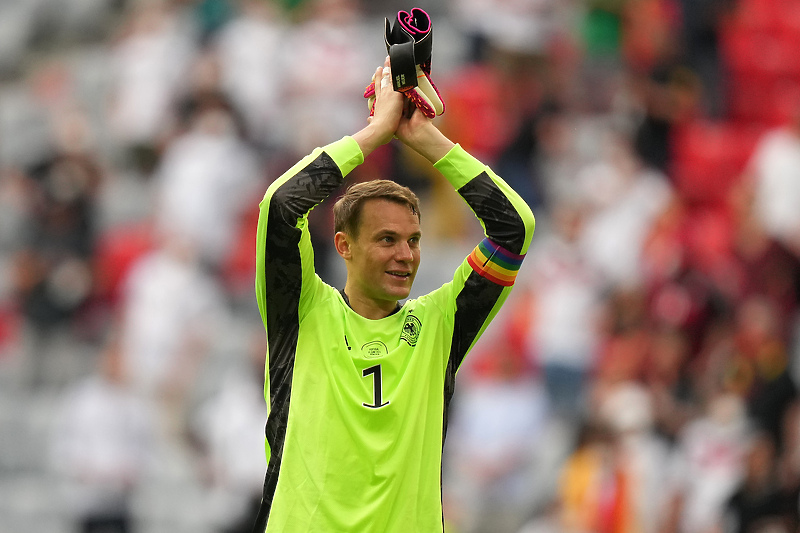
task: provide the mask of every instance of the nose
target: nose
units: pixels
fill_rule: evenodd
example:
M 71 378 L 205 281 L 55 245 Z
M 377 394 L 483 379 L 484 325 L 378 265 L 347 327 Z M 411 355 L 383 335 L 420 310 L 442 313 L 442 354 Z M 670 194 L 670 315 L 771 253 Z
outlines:
M 410 245 L 406 242 L 399 242 L 395 249 L 395 260 L 402 262 L 409 262 L 413 261 L 413 253 Z

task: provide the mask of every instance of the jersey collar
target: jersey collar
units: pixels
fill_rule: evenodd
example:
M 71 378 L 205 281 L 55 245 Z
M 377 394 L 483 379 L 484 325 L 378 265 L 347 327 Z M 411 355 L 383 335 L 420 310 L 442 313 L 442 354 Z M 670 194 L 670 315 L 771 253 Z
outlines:
M 347 305 L 352 309 L 349 299 L 344 290 L 345 289 L 339 289 L 339 292 Z M 391 311 L 387 316 L 391 316 L 396 313 L 402 309 L 402 304 L 398 301 L 394 310 Z

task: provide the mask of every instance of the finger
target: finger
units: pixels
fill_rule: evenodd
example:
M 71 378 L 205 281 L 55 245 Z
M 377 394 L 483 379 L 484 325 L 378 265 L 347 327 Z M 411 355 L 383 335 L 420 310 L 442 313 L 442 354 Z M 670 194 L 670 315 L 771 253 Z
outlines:
M 386 55 L 383 66 L 378 69 L 379 73 L 377 78 L 381 81 L 379 85 L 376 79 L 376 87 L 383 89 L 388 85 L 391 85 L 391 77 L 390 60 L 390 56 Z
M 382 70 L 381 82 L 380 83 L 381 89 L 384 89 L 386 87 L 391 86 L 391 70 L 389 66 L 385 66 Z

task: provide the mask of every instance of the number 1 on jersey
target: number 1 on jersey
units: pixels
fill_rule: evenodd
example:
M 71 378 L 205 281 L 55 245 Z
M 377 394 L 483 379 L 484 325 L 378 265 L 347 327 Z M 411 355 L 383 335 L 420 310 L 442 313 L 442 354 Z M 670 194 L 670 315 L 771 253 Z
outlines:
M 389 404 L 389 401 L 383 402 L 382 399 L 382 380 L 381 365 L 379 364 L 374 366 L 364 369 L 362 373 L 362 377 L 373 376 L 374 402 L 373 404 L 363 403 L 364 406 L 375 409 L 382 407 Z

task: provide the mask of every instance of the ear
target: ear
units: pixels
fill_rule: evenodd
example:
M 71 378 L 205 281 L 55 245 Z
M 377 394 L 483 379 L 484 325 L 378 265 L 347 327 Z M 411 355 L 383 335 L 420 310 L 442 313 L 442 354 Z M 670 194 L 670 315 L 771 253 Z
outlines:
M 339 231 L 334 236 L 334 244 L 337 252 L 343 259 L 347 260 L 351 259 L 352 255 L 351 245 L 349 236 L 343 232 Z

